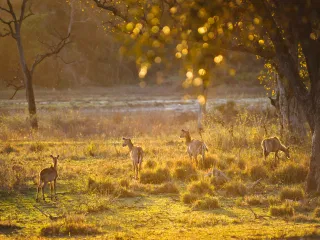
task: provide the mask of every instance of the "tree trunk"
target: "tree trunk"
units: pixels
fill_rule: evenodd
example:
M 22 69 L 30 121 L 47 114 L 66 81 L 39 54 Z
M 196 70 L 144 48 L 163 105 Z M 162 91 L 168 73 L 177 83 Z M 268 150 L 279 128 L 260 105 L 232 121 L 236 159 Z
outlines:
M 38 122 L 36 112 L 36 106 L 34 93 L 32 79 L 32 75 L 30 71 L 27 66 L 23 48 L 20 35 L 20 29 L 16 27 L 17 31 L 16 36 L 16 41 L 19 54 L 19 58 L 22 71 L 23 71 L 25 87 L 26 89 L 26 97 L 28 104 L 28 108 L 30 120 L 31 127 L 34 129 L 38 129 Z
M 208 90 L 206 86 L 203 86 L 202 91 L 202 93 L 201 93 L 204 97 L 204 102 L 203 104 L 199 102 L 199 106 L 198 119 L 198 131 L 201 133 L 203 130 L 204 120 L 205 122 L 206 111 Z
M 290 136 L 293 140 L 304 141 L 307 135 L 306 124 L 306 119 L 302 108 L 298 101 L 289 91 L 285 86 L 282 79 L 277 75 L 276 99 L 271 99 L 271 104 L 276 108 L 279 118 L 280 132 L 281 138 L 284 134 L 286 136 Z
M 315 117 L 315 124 L 313 133 L 312 138 L 312 147 L 310 163 L 309 172 L 307 177 L 307 181 L 306 188 L 307 192 L 315 191 L 320 192 L 320 107 L 318 107 Z

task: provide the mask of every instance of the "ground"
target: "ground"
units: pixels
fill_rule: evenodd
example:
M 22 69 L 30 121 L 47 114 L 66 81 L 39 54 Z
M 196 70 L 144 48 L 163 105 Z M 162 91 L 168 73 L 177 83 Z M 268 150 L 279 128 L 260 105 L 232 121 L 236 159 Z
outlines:
M 80 106 L 71 110 L 58 104 L 51 104 L 50 108 L 40 108 L 39 115 L 40 128 L 38 132 L 30 132 L 25 120 L 26 115 L 19 105 L 14 109 L 3 109 L 0 113 L 0 238 L 19 239 L 32 238 L 36 239 L 59 238 L 134 239 L 239 239 L 284 238 L 320 235 L 320 217 L 316 214 L 320 199 L 316 196 L 306 195 L 303 190 L 310 152 L 310 142 L 297 143 L 288 136 L 283 137 L 283 142 L 292 146 L 291 159 L 287 161 L 282 153 L 278 163 L 273 161 L 273 154 L 264 163 L 260 143 L 266 134 L 260 122 L 265 122 L 270 135 L 277 135 L 277 121 L 267 108 L 261 109 L 259 104 L 266 105 L 265 101 L 241 104 L 242 97 L 233 98 L 235 106 L 232 112 L 234 116 L 230 117 L 228 110 L 210 108 L 203 139 L 209 148 L 205 162 L 196 164 L 188 158 L 184 142 L 179 136 L 181 128 L 189 129 L 193 138 L 201 139 L 196 130 L 196 119 L 194 114 L 162 110 L 155 112 L 144 111 L 116 112 L 87 112 L 88 106 Z M 50 188 L 46 188 L 46 201 L 35 202 L 39 170 L 50 166 L 52 162 L 49 154 L 60 155 L 58 163 L 57 199 L 50 200 Z M 121 146 L 122 135 L 132 137 L 133 143 L 142 146 L 145 151 L 145 157 L 139 180 L 134 179 L 128 149 Z M 230 182 L 218 184 L 216 178 L 207 176 L 214 166 L 230 177 Z M 205 199 L 213 199 L 219 206 L 196 205 L 202 203 L 207 203 Z M 195 200 L 188 202 L 184 197 L 188 194 L 194 196 Z M 165 96 L 172 99 L 179 99 L 183 96 Z M 283 209 L 284 213 L 274 212 L 277 207 Z M 40 100 L 45 100 L 45 93 Z M 49 95 L 47 99 L 55 98 Z

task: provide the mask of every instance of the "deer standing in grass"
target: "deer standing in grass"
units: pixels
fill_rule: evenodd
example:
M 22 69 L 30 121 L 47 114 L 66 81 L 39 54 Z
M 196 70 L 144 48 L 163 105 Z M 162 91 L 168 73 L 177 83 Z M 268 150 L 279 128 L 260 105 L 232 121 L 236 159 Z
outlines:
M 189 155 L 191 161 L 193 157 L 195 160 L 197 165 L 197 157 L 198 155 L 202 155 L 202 161 L 204 161 L 205 157 L 205 152 L 209 150 L 208 149 L 205 143 L 201 141 L 193 139 L 192 141 L 189 131 L 182 129 L 181 132 L 180 138 L 185 138 L 187 147 L 187 152 Z
M 44 169 L 40 172 L 39 177 L 39 184 L 37 190 L 37 195 L 36 199 L 38 202 L 38 198 L 40 187 L 42 191 L 43 200 L 45 201 L 44 192 L 44 190 L 47 184 L 50 183 L 51 195 L 51 200 L 53 196 L 52 197 L 53 190 L 54 188 L 54 193 L 56 197 L 56 181 L 58 176 L 57 169 L 57 161 L 59 157 L 59 155 L 58 155 L 55 157 L 52 155 L 49 156 L 53 159 L 53 166 Z
M 139 146 L 134 146 L 130 138 L 124 138 L 123 136 L 123 143 L 122 145 L 123 147 L 128 146 L 128 147 L 130 151 L 130 155 L 132 160 L 133 168 L 135 179 L 138 179 L 139 172 L 141 171 L 142 165 L 143 155 L 143 151 L 141 147 Z
M 278 152 L 281 151 L 285 153 L 287 158 L 290 159 L 289 148 L 282 144 L 280 140 L 276 137 L 271 137 L 273 138 L 267 138 L 263 140 L 261 144 L 263 151 L 264 158 L 266 161 L 267 156 L 272 152 L 276 153 L 275 154 L 275 161 L 278 157 L 279 160 Z

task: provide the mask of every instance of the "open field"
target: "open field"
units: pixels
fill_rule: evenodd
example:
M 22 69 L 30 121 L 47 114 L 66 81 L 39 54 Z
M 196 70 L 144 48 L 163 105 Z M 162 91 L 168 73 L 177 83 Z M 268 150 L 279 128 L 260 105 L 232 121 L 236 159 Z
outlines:
M 201 139 L 196 130 L 196 115 L 188 110 L 179 111 L 152 111 L 116 112 L 82 111 L 90 108 L 90 103 L 85 107 L 79 106 L 70 110 L 69 105 L 61 108 L 55 104 L 39 111 L 40 128 L 38 132 L 30 132 L 21 107 L 0 110 L 0 238 L 18 239 L 75 238 L 80 237 L 102 239 L 239 239 L 284 238 L 320 235 L 320 212 L 318 208 L 320 201 L 319 196 L 306 196 L 303 189 L 309 161 L 310 142 L 294 143 L 289 136 L 283 136 L 283 142 L 291 146 L 291 160 L 285 159 L 284 154 L 280 154 L 280 162 L 273 161 L 273 153 L 264 163 L 260 144 L 263 137 L 277 135 L 278 130 L 274 113 L 267 108 L 263 108 L 267 102 L 244 102 L 240 96 L 232 98 L 234 103 L 216 109 L 214 104 L 210 108 L 203 138 L 209 149 L 205 162 L 192 163 L 187 155 L 184 140 L 179 138 L 181 128 L 189 129 L 192 137 Z M 35 201 L 39 170 L 51 165 L 50 154 L 60 155 L 58 163 L 57 199 L 50 200 L 50 188 L 46 189 L 46 201 Z M 132 165 L 128 153 L 128 148 L 122 148 L 122 136 L 132 137 L 133 143 L 142 146 L 145 151 L 143 167 L 139 180 L 133 179 Z M 207 176 L 215 165 L 231 179 L 222 183 L 218 177 Z M 169 91 L 163 98 L 168 100 L 181 99 L 184 94 L 171 96 Z M 49 102 L 56 100 L 44 95 L 38 99 Z M 65 102 L 78 98 L 70 94 Z M 161 95 L 154 97 L 161 102 Z M 16 101 L 23 102 L 21 95 Z M 133 95 L 128 94 L 127 102 Z M 122 101 L 120 95 L 115 100 Z M 95 109 L 100 109 L 94 102 Z M 92 95 L 90 99 L 98 99 Z M 0 104 L 8 104 L 3 100 Z M 66 94 L 60 93 L 62 98 Z M 139 100 L 146 100 L 138 96 Z

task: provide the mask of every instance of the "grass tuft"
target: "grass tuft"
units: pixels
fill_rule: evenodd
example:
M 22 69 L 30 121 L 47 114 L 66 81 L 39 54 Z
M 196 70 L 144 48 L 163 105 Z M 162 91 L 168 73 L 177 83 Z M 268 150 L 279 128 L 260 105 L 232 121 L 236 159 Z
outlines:
M 268 176 L 268 171 L 266 167 L 262 165 L 255 165 L 251 167 L 249 174 L 252 180 L 256 180 L 261 179 L 259 178 L 266 179 Z
M 294 212 L 294 208 L 289 204 L 287 202 L 279 206 L 270 206 L 269 208 L 269 212 L 271 216 L 285 217 L 289 216 L 293 216 Z
M 185 181 L 196 180 L 198 176 L 197 175 L 196 169 L 194 167 L 190 162 L 181 161 L 177 161 L 174 168 L 173 177 L 180 180 Z
M 170 172 L 168 168 L 158 168 L 154 170 L 146 170 L 141 172 L 140 175 L 140 182 L 144 184 L 160 184 L 164 182 L 172 180 L 171 179 L 171 177 Z
M 306 178 L 308 171 L 307 167 L 301 164 L 291 161 L 287 161 L 289 162 L 285 162 L 278 167 L 274 172 L 273 176 L 273 180 L 274 182 L 278 182 L 280 181 L 286 184 L 292 184 L 304 182 Z
M 167 182 L 155 187 L 152 191 L 153 194 L 157 194 L 170 193 L 175 194 L 179 193 L 179 189 L 178 188 L 174 182 Z
M 313 212 L 313 216 L 316 218 L 320 218 L 320 207 L 316 207 L 318 208 L 315 208 Z
M 215 209 L 220 207 L 219 200 L 215 197 L 209 196 L 205 196 L 203 199 L 197 200 L 194 202 L 192 208 L 195 210 L 210 210 Z
M 180 196 L 182 202 L 186 204 L 190 204 L 194 202 L 200 198 L 200 196 L 196 194 L 188 192 L 186 192 L 182 194 L 181 197 Z
M 187 188 L 189 192 L 193 193 L 194 194 L 203 195 L 210 194 L 208 195 L 213 195 L 214 193 L 214 187 L 210 182 L 203 180 L 198 180 L 200 181 L 195 181 L 190 183 Z
M 283 200 L 287 200 L 285 199 L 292 200 L 296 200 L 294 201 L 302 200 L 304 198 L 305 194 L 303 190 L 304 189 L 302 189 L 298 187 L 285 187 L 281 190 L 280 195 L 280 199 Z
M 233 180 L 233 181 L 228 182 L 224 185 L 225 191 L 226 189 L 226 194 L 229 196 L 235 196 L 233 197 L 239 196 L 243 196 L 245 195 L 247 191 L 246 187 L 241 181 L 237 180 Z
M 88 182 L 88 191 L 91 192 L 101 194 L 112 194 L 115 192 L 116 188 L 116 187 L 113 180 L 109 178 L 107 178 L 103 180 L 96 180 L 89 177 Z

